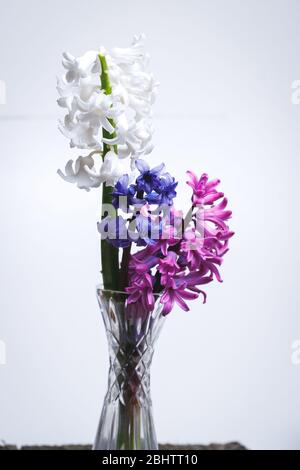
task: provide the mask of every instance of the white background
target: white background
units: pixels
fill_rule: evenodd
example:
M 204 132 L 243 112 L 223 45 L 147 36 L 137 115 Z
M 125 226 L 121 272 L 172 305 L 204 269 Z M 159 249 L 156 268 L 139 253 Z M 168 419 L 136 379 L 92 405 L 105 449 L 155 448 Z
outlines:
M 299 300 L 299 176 L 300 106 L 291 103 L 291 83 L 300 77 L 300 3 L 296 0 L 206 0 L 148 1 L 54 0 L 50 2 L 2 0 L 0 19 L 0 79 L 6 82 L 7 103 L 0 105 L 1 291 L 0 339 L 6 343 L 7 365 L 0 365 L 0 439 L 13 443 L 90 443 L 94 439 L 106 386 L 108 361 L 106 339 L 95 296 L 95 286 L 99 279 L 99 238 L 96 229 L 100 196 L 99 190 L 88 194 L 60 180 L 56 173 L 74 153 L 57 129 L 57 118 L 63 114 L 56 104 L 56 76 L 62 73 L 61 54 L 65 49 L 76 55 L 101 46 L 127 46 L 134 33 L 145 32 L 153 70 L 161 85 L 155 111 L 155 149 L 150 158 L 153 165 L 163 161 L 180 182 L 178 200 L 182 207 L 188 207 L 185 171 L 207 172 L 213 177 L 220 177 L 233 212 L 232 226 L 236 233 L 222 269 L 224 284 L 208 285 L 208 303 L 193 302 L 189 314 L 176 309 L 168 317 L 158 344 L 152 371 L 152 392 L 157 433 L 160 442 L 184 443 L 238 440 L 251 448 L 300 448 L 300 365 L 291 363 L 292 342 L 300 338 Z

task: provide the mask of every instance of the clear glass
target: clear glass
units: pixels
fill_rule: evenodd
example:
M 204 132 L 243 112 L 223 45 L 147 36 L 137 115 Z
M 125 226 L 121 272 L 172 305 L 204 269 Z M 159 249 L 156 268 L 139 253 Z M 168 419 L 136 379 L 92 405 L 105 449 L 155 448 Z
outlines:
M 165 319 L 161 314 L 162 306 L 157 295 L 153 311 L 147 313 L 140 311 L 133 313 L 127 303 L 127 293 L 105 290 L 97 287 L 97 297 L 104 323 L 108 340 L 109 354 L 109 366 L 108 387 L 93 448 L 95 450 L 154 450 L 158 448 L 152 413 L 152 403 L 150 393 L 150 368 L 154 350 L 154 345 Z

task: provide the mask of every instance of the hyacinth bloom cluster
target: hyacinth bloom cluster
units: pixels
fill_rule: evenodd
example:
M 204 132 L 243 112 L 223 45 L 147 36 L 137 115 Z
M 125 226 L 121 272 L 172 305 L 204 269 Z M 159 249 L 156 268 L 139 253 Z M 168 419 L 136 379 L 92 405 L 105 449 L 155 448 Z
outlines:
M 135 161 L 143 155 L 150 153 L 152 149 L 152 105 L 155 99 L 158 85 L 152 74 L 147 71 L 148 57 L 144 50 L 144 35 L 134 37 L 131 47 L 125 48 L 114 48 L 107 50 L 101 46 L 99 50 L 89 51 L 77 58 L 68 53 L 64 53 L 62 63 L 65 69 L 65 74 L 57 81 L 57 88 L 59 95 L 58 104 L 67 111 L 64 120 L 59 122 L 59 127 L 62 133 L 68 138 L 71 148 L 90 149 L 91 153 L 86 156 L 80 156 L 76 161 L 70 160 L 66 163 L 65 172 L 59 171 L 60 176 L 68 182 L 75 183 L 80 188 L 88 191 L 105 183 L 112 187 L 122 174 L 126 171 L 135 169 Z M 100 85 L 100 76 L 104 69 L 103 58 L 108 69 L 110 85 L 109 93 Z M 103 154 L 105 145 L 109 146 L 110 151 Z M 101 154 L 105 160 L 101 163 Z
M 118 181 L 115 186 L 112 193 L 112 203 L 117 212 L 106 216 L 98 224 L 98 229 L 102 236 L 102 239 L 107 239 L 108 243 L 121 248 L 129 247 L 133 242 L 138 246 L 145 246 L 153 243 L 153 240 L 161 238 L 163 228 L 166 218 L 161 215 L 164 209 L 169 214 L 169 210 L 173 205 L 173 200 L 176 195 L 175 189 L 178 184 L 170 174 L 164 171 L 166 165 L 162 164 L 152 169 L 151 170 L 145 161 L 137 159 L 136 166 L 139 171 L 139 176 L 130 184 L 128 174 L 123 175 Z
M 168 314 L 177 303 L 184 311 L 190 310 L 186 301 L 196 299 L 201 293 L 205 303 L 207 294 L 200 287 L 215 280 L 222 282 L 219 268 L 228 249 L 228 243 L 233 234 L 226 222 L 231 216 L 231 211 L 227 210 L 227 200 L 222 192 L 218 191 L 219 180 L 209 180 L 206 173 L 199 178 L 192 172 L 188 172 L 189 179 L 188 184 L 192 189 L 191 208 L 185 219 L 174 208 L 173 200 L 177 194 L 175 190 L 177 183 L 172 176 L 164 171 L 164 165 L 150 169 L 144 161 L 136 161 L 140 174 L 134 183 L 129 184 L 128 175 L 121 176 L 113 191 L 114 207 L 118 210 L 115 217 L 105 217 L 97 227 L 107 242 L 119 247 L 128 248 L 134 244 L 143 248 L 131 255 L 129 259 L 126 291 L 129 295 L 127 304 L 131 305 L 130 311 L 135 313 L 153 310 L 156 294 L 161 294 L 160 301 L 163 305 L 163 314 Z
M 77 59 L 68 53 L 63 54 L 64 75 L 58 82 L 59 104 L 67 113 L 59 125 L 60 130 L 69 140 L 71 146 L 87 153 L 67 162 L 64 172 L 58 169 L 59 175 L 66 181 L 76 184 L 80 188 L 89 191 L 102 185 L 102 217 L 98 224 L 98 230 L 101 235 L 101 260 L 104 289 L 127 292 L 127 312 L 137 316 L 151 311 L 159 294 L 164 316 L 168 314 L 176 304 L 185 311 L 189 310 L 188 302 L 201 296 L 207 301 L 203 286 L 215 280 L 222 282 L 220 267 L 229 248 L 229 240 L 233 234 L 226 223 L 232 214 L 227 208 L 227 200 L 218 189 L 219 179 L 210 180 L 205 173 L 198 177 L 188 170 L 188 184 L 192 191 L 191 206 L 185 215 L 175 207 L 174 201 L 177 195 L 178 183 L 166 169 L 164 163 L 151 167 L 144 157 L 152 151 L 152 107 L 157 91 L 157 83 L 147 70 L 148 56 L 144 51 L 143 36 L 135 36 L 130 48 L 115 48 L 108 50 L 102 47 L 97 51 L 89 51 Z

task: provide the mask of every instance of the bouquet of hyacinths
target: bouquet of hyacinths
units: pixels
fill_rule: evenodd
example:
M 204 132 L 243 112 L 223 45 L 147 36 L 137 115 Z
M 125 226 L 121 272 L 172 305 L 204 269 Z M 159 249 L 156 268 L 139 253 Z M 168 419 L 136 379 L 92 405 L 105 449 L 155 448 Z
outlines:
M 97 294 L 114 354 L 111 358 L 111 383 L 104 407 L 95 448 L 155 448 L 155 437 L 149 421 L 149 410 L 142 413 L 147 402 L 147 369 L 150 365 L 153 349 L 151 344 L 158 319 L 170 312 L 176 303 L 185 311 L 189 310 L 187 302 L 202 295 L 205 303 L 206 295 L 201 287 L 215 280 L 222 282 L 219 269 L 233 233 L 226 223 L 231 216 L 224 194 L 217 189 L 220 182 L 217 178 L 210 181 L 206 173 L 199 177 L 188 170 L 188 184 L 192 191 L 191 204 L 186 213 L 176 209 L 174 203 L 177 193 L 177 181 L 166 169 L 164 164 L 151 168 L 144 158 L 152 151 L 152 105 L 155 99 L 158 84 L 147 70 L 148 58 L 144 51 L 143 36 L 135 36 L 130 48 L 115 48 L 109 50 L 89 51 L 78 59 L 67 53 L 63 53 L 63 65 L 67 71 L 57 85 L 59 95 L 58 104 L 67 110 L 64 121 L 60 123 L 60 130 L 70 141 L 70 146 L 90 151 L 87 155 L 68 161 L 64 171 L 57 171 L 62 178 L 87 191 L 102 186 L 101 220 L 97 223 L 101 237 L 101 259 L 103 287 Z M 108 429 L 117 429 L 115 440 Z M 113 406 L 122 394 L 117 410 Z
M 193 189 L 191 208 L 185 217 L 173 207 L 177 183 L 173 177 L 165 171 L 163 164 L 151 170 L 145 161 L 138 159 L 135 164 L 140 174 L 133 183 L 129 183 L 129 175 L 123 175 L 114 186 L 112 194 L 112 204 L 115 209 L 112 215 L 108 215 L 97 225 L 102 238 L 114 247 L 123 249 L 119 287 L 128 293 L 128 308 L 134 313 L 153 311 L 155 300 L 155 293 L 161 293 L 160 301 L 163 305 L 163 315 L 168 314 L 176 303 L 184 310 L 190 310 L 185 301 L 195 299 L 202 293 L 205 303 L 206 295 L 199 287 L 210 282 L 215 278 L 221 282 L 221 277 L 218 268 L 228 248 L 228 242 L 232 234 L 225 222 L 231 215 L 231 211 L 226 210 L 227 200 L 216 188 L 220 180 L 210 180 L 205 173 L 198 179 L 194 173 L 188 172 L 190 179 L 188 183 Z M 132 255 L 131 250 L 133 244 L 141 248 Z

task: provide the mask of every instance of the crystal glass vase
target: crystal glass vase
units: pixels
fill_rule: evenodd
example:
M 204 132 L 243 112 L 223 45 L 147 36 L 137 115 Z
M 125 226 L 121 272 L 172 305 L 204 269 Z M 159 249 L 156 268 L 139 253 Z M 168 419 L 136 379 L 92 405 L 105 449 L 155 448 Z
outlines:
M 154 345 L 165 319 L 161 314 L 162 306 L 157 295 L 153 311 L 147 312 L 138 310 L 134 311 L 131 305 L 127 305 L 127 293 L 97 288 L 97 296 L 107 335 L 109 351 L 109 366 L 108 387 L 93 448 L 95 450 L 154 450 L 158 448 L 152 413 L 152 405 L 150 393 L 150 368 L 154 350 Z

